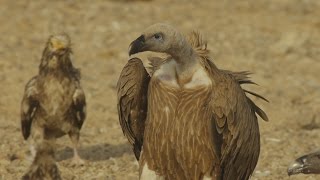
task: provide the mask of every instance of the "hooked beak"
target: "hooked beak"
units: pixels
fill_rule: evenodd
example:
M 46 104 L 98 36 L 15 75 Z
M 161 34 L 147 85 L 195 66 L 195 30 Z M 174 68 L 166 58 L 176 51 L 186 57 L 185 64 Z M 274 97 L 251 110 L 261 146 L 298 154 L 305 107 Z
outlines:
M 301 157 L 297 159 L 289 166 L 287 171 L 289 176 L 301 173 L 306 174 L 320 174 L 320 159 L 319 154 L 315 153 L 313 153 Z
M 139 37 L 130 44 L 129 49 L 130 47 L 129 52 L 129 56 L 130 56 L 137 53 L 145 51 L 147 48 L 146 44 L 145 43 L 145 39 L 144 35 L 142 35 Z
M 299 161 L 299 159 L 298 159 L 295 161 L 289 166 L 287 171 L 288 175 L 289 176 L 297 174 L 302 173 L 302 172 L 304 168 L 303 162 Z
M 68 53 L 72 52 L 70 48 L 62 48 L 57 50 L 56 50 L 52 52 L 52 56 L 56 56 L 58 58 L 66 54 L 70 54 Z

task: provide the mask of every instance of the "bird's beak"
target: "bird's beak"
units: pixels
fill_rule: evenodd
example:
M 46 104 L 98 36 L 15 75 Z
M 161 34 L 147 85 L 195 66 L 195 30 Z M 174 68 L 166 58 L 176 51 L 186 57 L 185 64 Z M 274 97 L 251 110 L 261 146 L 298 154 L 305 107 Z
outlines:
M 296 160 L 289 166 L 287 171 L 288 175 L 289 176 L 301 173 L 303 172 L 304 167 L 303 160 L 302 162 L 300 158 Z
M 61 43 L 63 42 L 58 42 L 58 41 L 54 43 L 53 46 L 54 49 L 58 50 L 66 48 L 65 44 Z
M 129 49 L 129 56 L 130 56 L 137 53 L 145 51 L 147 48 L 146 44 L 145 43 L 145 39 L 144 35 L 142 35 L 139 37 L 130 44 Z
M 320 166 L 319 168 L 320 159 L 319 155 L 316 153 L 311 153 L 313 154 L 306 155 L 301 157 L 297 159 L 289 166 L 287 171 L 289 176 L 301 173 L 306 174 L 320 174 Z
M 68 47 L 68 43 L 67 45 L 66 43 L 61 41 L 57 39 L 53 39 L 52 41 L 51 39 L 52 48 L 53 46 L 54 51 L 61 50 L 63 50 L 67 48 Z

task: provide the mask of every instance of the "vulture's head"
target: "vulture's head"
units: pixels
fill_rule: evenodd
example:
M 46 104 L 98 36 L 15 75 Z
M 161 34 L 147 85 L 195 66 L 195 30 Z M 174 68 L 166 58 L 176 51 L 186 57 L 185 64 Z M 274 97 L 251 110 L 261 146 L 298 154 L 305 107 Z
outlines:
M 155 52 L 166 53 L 170 55 L 173 55 L 186 46 L 186 41 L 183 35 L 176 30 L 176 29 L 171 26 L 166 24 L 159 23 L 153 25 L 149 27 L 135 40 L 130 44 L 129 51 L 129 56 L 140 52 L 149 51 Z
M 306 155 L 305 155 L 295 160 L 288 168 L 288 176 L 293 175 L 301 173 L 306 174 L 320 174 L 320 152 L 317 152 Z
M 71 45 L 71 41 L 68 35 L 63 33 L 63 34 L 54 35 L 50 36 L 46 44 L 46 46 L 43 52 L 40 68 L 46 68 L 53 69 L 70 67 L 71 62 L 70 59 L 70 55 L 72 52 Z

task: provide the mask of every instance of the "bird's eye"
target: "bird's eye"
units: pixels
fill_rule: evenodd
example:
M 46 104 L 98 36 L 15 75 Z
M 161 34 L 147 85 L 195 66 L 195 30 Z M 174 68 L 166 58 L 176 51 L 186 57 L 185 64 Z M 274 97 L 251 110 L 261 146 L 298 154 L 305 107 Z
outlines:
M 158 40 L 162 39 L 162 38 L 161 34 L 154 34 L 154 38 Z

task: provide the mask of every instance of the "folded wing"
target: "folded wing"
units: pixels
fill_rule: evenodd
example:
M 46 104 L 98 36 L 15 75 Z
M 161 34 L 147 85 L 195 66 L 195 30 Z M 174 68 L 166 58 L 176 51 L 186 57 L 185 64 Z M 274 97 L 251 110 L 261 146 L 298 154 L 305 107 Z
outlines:
M 20 112 L 21 118 L 21 127 L 23 136 L 26 141 L 30 135 L 31 127 L 33 118 L 38 105 L 37 94 L 38 92 L 36 84 L 37 84 L 37 77 L 33 77 L 26 85 L 24 95 L 21 104 L 21 114 Z
M 121 73 L 117 84 L 118 96 L 118 103 L 117 105 L 120 124 L 124 134 L 128 139 L 133 148 L 136 158 L 139 159 L 142 146 L 143 142 L 143 136 L 147 111 L 147 100 L 148 86 L 150 79 L 150 77 L 145 68 L 141 60 L 137 58 L 131 58 L 128 62 L 123 69 Z
M 262 99 L 267 101 L 266 99 L 259 95 L 250 91 L 245 90 L 241 88 L 241 84 L 254 84 L 247 76 L 247 72 L 235 72 L 218 70 L 211 61 L 207 59 L 204 63 L 215 82 L 214 90 L 210 104 L 212 115 L 213 128 L 212 128 L 214 139 L 218 139 L 221 140 L 214 143 L 221 160 L 221 174 L 224 179 L 248 179 L 252 174 L 257 163 L 260 151 L 260 136 L 258 123 L 256 113 L 264 120 L 268 121 L 267 115 L 245 94 L 248 93 Z
M 76 116 L 77 124 L 77 125 L 80 130 L 85 120 L 86 116 L 86 101 L 84 92 L 80 85 L 80 82 L 78 81 L 76 81 L 76 89 L 73 96 L 73 105 Z

